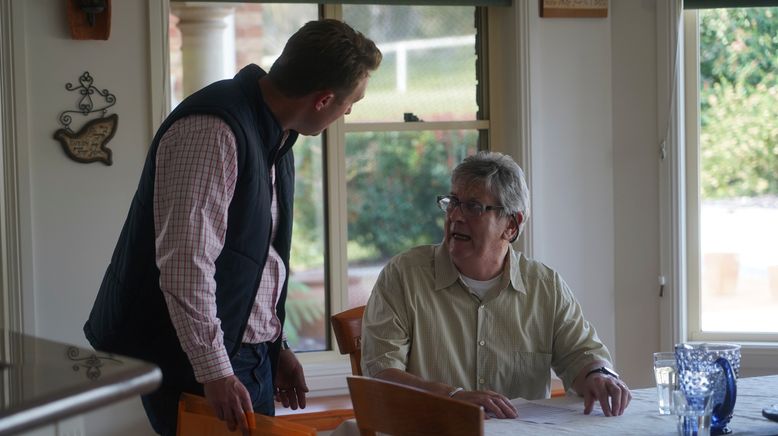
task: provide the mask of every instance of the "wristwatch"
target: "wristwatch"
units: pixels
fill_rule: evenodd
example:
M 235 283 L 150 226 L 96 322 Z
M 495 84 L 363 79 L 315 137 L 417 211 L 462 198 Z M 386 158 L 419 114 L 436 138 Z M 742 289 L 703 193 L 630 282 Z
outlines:
M 456 394 L 462 391 L 464 391 L 464 388 L 460 387 L 457 387 L 448 393 L 448 397 L 452 397 Z
M 282 340 L 280 349 L 282 350 L 286 350 L 290 349 L 290 347 L 287 341 L 288 340 Z
M 617 379 L 621 378 L 620 377 L 619 374 L 614 371 L 611 369 L 603 366 L 592 370 L 587 373 L 585 377 L 586 378 L 590 375 L 594 373 L 599 373 L 613 377 Z

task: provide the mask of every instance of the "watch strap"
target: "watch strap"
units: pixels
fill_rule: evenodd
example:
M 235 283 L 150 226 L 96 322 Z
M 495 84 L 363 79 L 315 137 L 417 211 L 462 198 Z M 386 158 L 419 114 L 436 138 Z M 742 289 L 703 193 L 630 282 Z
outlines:
M 592 374 L 597 373 L 598 373 L 610 376 L 615 378 L 618 379 L 620 378 L 618 374 L 614 371 L 609 368 L 602 366 L 604 367 L 599 367 L 589 371 L 586 375 L 585 378 L 586 378 Z

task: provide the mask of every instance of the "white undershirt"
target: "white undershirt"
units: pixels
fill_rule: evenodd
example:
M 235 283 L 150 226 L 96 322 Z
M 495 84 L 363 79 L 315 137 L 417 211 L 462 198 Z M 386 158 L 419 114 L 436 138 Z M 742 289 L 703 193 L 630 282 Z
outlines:
M 460 277 L 465 285 L 467 286 L 471 293 L 477 297 L 482 300 L 488 292 L 499 284 L 501 278 L 501 274 L 491 279 L 484 281 L 476 280 L 466 276 L 460 273 Z

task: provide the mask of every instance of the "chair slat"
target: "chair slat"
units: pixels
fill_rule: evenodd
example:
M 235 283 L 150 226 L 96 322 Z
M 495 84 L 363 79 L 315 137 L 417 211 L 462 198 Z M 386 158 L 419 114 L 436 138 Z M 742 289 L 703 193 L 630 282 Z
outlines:
M 483 427 L 484 417 L 483 410 L 475 404 L 443 397 L 415 388 L 391 382 L 363 377 L 348 377 L 348 384 L 357 423 L 362 435 L 371 436 L 378 432 L 399 436 L 445 435 L 450 436 L 483 436 Z
M 339 350 L 341 354 L 349 354 L 352 368 L 352 374 L 362 376 L 361 365 L 361 336 L 362 322 L 365 306 L 359 306 L 331 316 L 331 322 L 338 345 Z

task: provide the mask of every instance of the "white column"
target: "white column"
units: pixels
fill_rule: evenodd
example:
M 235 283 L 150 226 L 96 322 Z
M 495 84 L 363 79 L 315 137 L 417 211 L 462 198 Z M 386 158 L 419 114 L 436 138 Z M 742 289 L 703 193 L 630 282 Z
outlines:
M 178 28 L 181 32 L 182 38 L 183 96 L 187 96 L 208 84 L 234 75 L 234 54 L 226 55 L 227 50 L 234 50 L 234 31 L 229 33 L 228 19 L 231 19 L 235 11 L 235 7 L 211 5 L 193 2 L 175 2 L 171 4 L 172 13 L 179 18 Z

